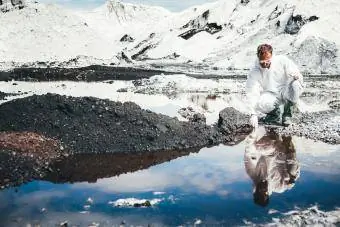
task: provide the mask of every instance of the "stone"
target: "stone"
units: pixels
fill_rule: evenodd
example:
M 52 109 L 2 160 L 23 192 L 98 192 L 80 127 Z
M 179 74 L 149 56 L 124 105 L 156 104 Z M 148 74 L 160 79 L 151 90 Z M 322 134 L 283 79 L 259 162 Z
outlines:
M 120 42 L 134 42 L 132 41 L 136 40 L 129 35 L 125 34 L 120 40 Z
M 218 129 L 224 134 L 227 135 L 241 133 L 248 133 L 252 131 L 252 127 L 249 123 L 249 120 L 250 116 L 242 113 L 231 107 L 228 107 L 224 109 L 219 113 L 219 117 L 217 125 Z

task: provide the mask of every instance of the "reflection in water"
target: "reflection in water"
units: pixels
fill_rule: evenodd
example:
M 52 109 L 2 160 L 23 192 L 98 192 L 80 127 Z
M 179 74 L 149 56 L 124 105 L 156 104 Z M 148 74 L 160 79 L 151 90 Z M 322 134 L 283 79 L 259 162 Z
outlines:
M 232 147 L 220 146 L 202 149 L 197 153 L 190 154 L 185 151 L 148 154 L 122 155 L 74 156 L 54 164 L 53 171 L 46 176 L 43 181 L 35 181 L 16 188 L 11 188 L 0 191 L 0 226 L 12 227 L 23 226 L 58 226 L 67 220 L 69 226 L 92 226 L 96 223 L 101 226 L 119 226 L 124 220 L 125 226 L 194 226 L 198 219 L 202 222 L 201 226 L 245 226 L 248 222 L 254 226 L 263 223 L 271 222 L 273 218 L 278 218 L 298 207 L 302 209 L 308 208 L 312 205 L 318 204 L 320 209 L 326 211 L 333 210 L 340 206 L 340 170 L 339 166 L 340 156 L 339 147 L 322 144 L 317 144 L 308 140 L 293 137 L 294 145 L 288 139 L 270 134 L 263 136 L 258 134 L 256 143 L 254 135 L 238 145 Z M 261 152 L 264 160 L 281 163 L 277 168 L 291 164 L 289 173 L 299 178 L 298 165 L 295 158 L 294 146 L 301 163 L 301 176 L 298 183 L 293 189 L 282 194 L 271 195 L 270 207 L 257 209 L 252 200 L 253 194 L 250 189 L 251 181 L 244 168 L 244 154 L 245 142 L 247 142 L 247 154 L 250 159 L 249 152 L 254 152 L 255 159 L 259 159 L 255 154 Z M 125 208 L 112 206 L 112 201 L 131 198 L 151 200 L 156 198 L 163 201 L 151 208 Z M 54 184 L 45 181 L 61 182 L 83 182 L 72 184 Z M 277 191 L 270 180 L 268 184 L 271 193 Z M 133 173 L 121 174 L 134 170 L 144 169 Z M 284 154 L 278 158 L 275 150 Z M 97 179 L 116 175 L 120 177 Z M 265 157 L 268 153 L 273 153 L 272 157 Z M 98 181 L 95 183 L 87 183 L 82 181 Z M 282 186 L 281 191 L 288 189 Z M 279 196 L 281 199 L 271 199 Z M 166 160 L 176 159 L 170 162 Z
M 296 151 L 291 137 L 287 137 L 281 136 L 272 132 L 266 132 L 262 127 L 249 135 L 246 140 L 244 159 L 245 168 L 247 173 L 253 182 L 253 194 L 254 202 L 259 205 L 264 206 L 268 205 L 269 201 L 269 197 L 273 192 L 280 193 L 292 188 L 295 182 L 300 177 L 300 167 L 298 162 L 296 159 Z
M 97 182 L 98 179 L 112 177 L 127 173 L 149 168 L 149 167 L 173 160 L 180 157 L 189 155 L 191 153 L 197 153 L 201 148 L 190 148 L 192 149 L 165 151 L 134 153 L 100 154 L 76 154 L 53 160 L 49 163 L 47 167 L 37 168 L 35 163 L 18 155 L 14 158 L 11 156 L 0 152 L 0 171 L 5 177 L 0 176 L 0 191 L 6 187 L 4 186 L 19 186 L 24 182 L 22 178 L 17 176 L 21 174 L 25 176 L 29 180 L 42 180 L 57 183 L 93 182 Z
M 190 96 L 189 99 L 190 102 L 202 108 L 203 110 L 208 111 L 209 109 L 208 101 L 210 100 L 215 101 L 217 98 L 217 96 L 213 94 L 205 95 L 200 94 L 197 94 Z
M 43 179 L 44 180 L 56 183 L 63 183 L 68 182 L 72 183 L 77 182 L 96 182 L 98 179 L 111 177 L 148 168 L 155 165 L 170 161 L 179 157 L 186 156 L 192 153 L 196 153 L 201 149 L 197 148 L 191 148 L 193 149 L 167 151 L 163 151 L 142 153 L 134 153 L 130 154 L 126 153 L 110 154 L 80 154 L 71 156 L 53 163 L 50 168 L 52 171 L 47 172 Z

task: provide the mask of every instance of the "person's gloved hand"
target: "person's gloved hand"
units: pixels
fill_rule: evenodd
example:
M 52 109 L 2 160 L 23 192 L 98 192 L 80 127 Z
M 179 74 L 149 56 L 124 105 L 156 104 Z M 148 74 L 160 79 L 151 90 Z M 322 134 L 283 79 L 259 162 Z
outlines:
M 253 128 L 257 128 L 258 126 L 258 117 L 255 115 L 251 115 L 250 120 L 250 124 Z
M 296 73 L 292 73 L 291 76 L 292 76 L 294 80 L 299 80 L 301 78 L 301 74 L 297 72 Z

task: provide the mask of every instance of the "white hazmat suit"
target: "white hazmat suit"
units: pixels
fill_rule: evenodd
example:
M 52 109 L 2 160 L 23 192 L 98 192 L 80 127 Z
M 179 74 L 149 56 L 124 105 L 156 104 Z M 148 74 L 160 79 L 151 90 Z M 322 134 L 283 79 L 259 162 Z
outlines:
M 257 117 L 268 113 L 274 109 L 277 104 L 282 104 L 286 99 L 296 104 L 302 92 L 303 84 L 303 77 L 299 71 L 297 66 L 287 57 L 279 55 L 278 56 L 272 55 L 271 64 L 269 69 L 261 67 L 257 58 L 255 65 L 251 70 L 247 78 L 246 87 L 246 95 L 250 114 L 255 117 L 257 122 Z

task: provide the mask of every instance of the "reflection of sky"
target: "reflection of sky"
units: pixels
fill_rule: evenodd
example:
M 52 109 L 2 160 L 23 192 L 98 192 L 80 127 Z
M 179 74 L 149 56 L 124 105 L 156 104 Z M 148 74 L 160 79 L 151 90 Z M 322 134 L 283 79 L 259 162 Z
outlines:
M 170 187 L 178 187 L 185 191 L 199 193 L 212 193 L 225 194 L 223 187 L 236 181 L 243 181 L 248 179 L 243 169 L 243 155 L 242 146 L 232 147 L 218 146 L 220 147 L 202 149 L 200 153 L 196 154 L 192 154 L 188 157 L 183 157 L 171 162 L 149 168 L 149 169 L 127 174 L 112 178 L 99 180 L 96 184 L 82 184 L 74 186 L 76 187 L 91 187 L 108 192 L 126 192 L 128 193 L 138 191 L 163 191 Z
M 12 226 L 7 221 L 23 219 L 21 223 L 26 223 L 25 218 L 37 220 L 42 223 L 53 226 L 57 223 L 68 220 L 70 224 L 79 224 L 84 227 L 93 222 L 97 222 L 109 225 L 118 225 L 124 220 L 129 224 L 137 224 L 146 225 L 150 223 L 161 225 L 168 225 L 193 224 L 197 218 L 208 224 L 242 224 L 244 219 L 254 222 L 270 221 L 279 214 L 268 214 L 269 209 L 273 209 L 284 212 L 292 209 L 296 206 L 305 207 L 318 203 L 322 209 L 333 209 L 340 204 L 340 194 L 336 192 L 340 189 L 340 169 L 336 167 L 340 159 L 339 154 L 339 147 L 323 145 L 325 155 L 315 155 L 322 146 L 309 147 L 309 142 L 298 138 L 294 138 L 299 160 L 302 166 L 301 175 L 294 188 L 281 194 L 275 193 L 270 198 L 270 205 L 264 209 L 255 205 L 252 200 L 252 183 L 244 169 L 243 157 L 245 143 L 232 147 L 221 146 L 210 148 L 206 148 L 197 153 L 133 173 L 124 174 L 118 177 L 98 180 L 96 184 L 88 183 L 57 185 L 46 182 L 35 182 L 19 187 L 17 192 L 13 189 L 9 189 L 0 193 L 0 223 L 6 222 L 6 226 Z M 161 198 L 165 200 L 153 208 L 140 209 L 128 208 L 115 208 L 108 204 L 109 201 L 114 201 L 121 198 L 131 198 L 146 199 Z M 80 214 L 84 209 L 83 205 L 90 205 L 89 214 Z M 324 164 L 319 168 L 320 158 L 328 161 L 328 165 Z M 94 200 L 93 204 L 86 202 L 90 196 Z M 156 191 L 161 191 L 166 193 L 157 195 L 152 193 Z M 46 211 L 41 212 L 44 207 Z

